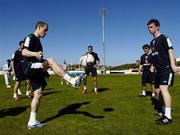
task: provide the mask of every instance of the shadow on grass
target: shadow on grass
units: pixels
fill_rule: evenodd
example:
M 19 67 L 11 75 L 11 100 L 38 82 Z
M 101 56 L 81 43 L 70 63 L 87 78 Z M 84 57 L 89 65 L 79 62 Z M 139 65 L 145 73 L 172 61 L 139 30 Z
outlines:
M 48 92 L 44 92 L 43 95 L 44 96 L 46 96 L 52 94 L 62 92 L 60 91 L 52 91 Z
M 154 107 L 154 111 L 155 110 L 158 112 L 163 112 L 163 109 L 161 104 L 160 101 L 155 98 L 152 97 L 152 93 L 151 91 L 146 91 L 146 96 L 144 97 L 148 96 L 150 96 L 151 98 L 151 102 L 152 100 L 151 105 L 155 106 Z M 139 97 L 143 97 L 144 96 L 139 95 Z
M 90 113 L 86 111 L 77 111 L 77 109 L 79 109 L 82 105 L 86 105 L 90 103 L 91 102 L 84 102 L 80 103 L 76 103 L 69 105 L 66 107 L 62 109 L 55 115 L 46 119 L 43 121 L 41 122 L 45 123 L 43 122 L 47 122 L 62 116 L 64 115 L 71 114 L 83 114 L 83 115 L 91 118 L 100 119 L 105 117 L 103 116 L 97 116 L 93 115 Z
M 8 108 L 1 110 L 0 111 L 0 118 L 8 116 L 15 116 L 20 114 L 24 112 L 24 110 L 25 112 L 27 108 L 31 106 L 25 106 L 23 107 L 18 107 L 12 108 Z
M 104 108 L 103 111 L 106 112 L 110 112 L 115 110 L 112 108 Z
M 151 98 L 152 104 L 153 106 L 154 104 L 154 109 L 158 111 L 156 112 L 163 112 L 163 109 L 161 104 L 160 101 L 155 98 Z
M 108 88 L 98 88 L 98 91 L 101 92 L 108 90 L 111 90 Z
M 51 90 L 55 88 L 53 88 L 46 88 L 43 90 Z

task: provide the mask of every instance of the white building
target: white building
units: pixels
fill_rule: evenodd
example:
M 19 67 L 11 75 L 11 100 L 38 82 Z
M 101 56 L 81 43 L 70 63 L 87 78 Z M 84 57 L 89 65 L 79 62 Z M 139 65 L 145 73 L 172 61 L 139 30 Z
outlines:
M 179 62 L 180 61 L 180 57 L 178 57 L 177 59 L 176 57 L 176 62 Z

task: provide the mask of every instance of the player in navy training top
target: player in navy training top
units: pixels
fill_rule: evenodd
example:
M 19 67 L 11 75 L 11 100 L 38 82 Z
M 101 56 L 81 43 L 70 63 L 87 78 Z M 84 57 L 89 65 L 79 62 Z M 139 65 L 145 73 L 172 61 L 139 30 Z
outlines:
M 36 114 L 38 110 L 40 103 L 41 98 L 43 94 L 43 90 L 46 85 L 45 75 L 46 77 L 47 75 L 47 69 L 51 68 L 54 72 L 57 75 L 61 77 L 67 81 L 74 87 L 78 88 L 80 85 L 82 77 L 82 75 L 78 77 L 73 78 L 63 71 L 63 70 L 57 63 L 53 58 L 45 59 L 43 57 L 43 48 L 40 39 L 45 37 L 48 31 L 48 24 L 44 22 L 40 21 L 36 24 L 35 28 L 35 32 L 32 34 L 28 35 L 25 39 L 24 49 L 22 51 L 22 55 L 26 57 L 24 62 L 23 63 L 23 69 L 27 78 L 30 80 L 30 84 L 31 84 L 34 95 L 31 105 L 31 111 L 30 118 L 28 124 L 28 128 L 40 128 L 44 126 L 45 125 L 41 123 L 36 120 Z
M 146 96 L 146 90 L 147 92 L 146 84 L 149 83 L 151 85 L 152 97 L 156 96 L 155 95 L 152 83 L 153 78 L 153 74 L 150 70 L 152 63 L 152 54 L 150 52 L 150 46 L 148 44 L 144 44 L 146 45 L 143 45 L 144 54 L 141 57 L 139 68 L 139 71 L 140 75 L 142 70 L 142 78 L 141 82 L 142 86 L 142 90 L 140 94 L 140 96 Z
M 162 125 L 170 123 L 172 121 L 171 110 L 171 97 L 169 92 L 168 89 L 172 79 L 172 72 L 180 72 L 180 70 L 175 64 L 175 59 L 172 45 L 170 39 L 166 36 L 160 33 L 160 24 L 158 20 L 156 19 L 152 19 L 148 21 L 147 26 L 150 33 L 151 34 L 152 34 L 154 38 L 151 42 L 150 44 L 153 51 L 153 65 L 155 69 L 155 73 L 154 82 L 155 88 L 159 90 L 162 95 L 164 103 L 164 116 L 156 121 L 156 123 Z
M 93 52 L 93 46 L 88 46 L 88 51 L 87 53 L 91 54 L 94 58 L 94 62 L 90 63 L 87 63 L 87 66 L 85 68 L 85 74 L 83 79 L 84 81 L 84 88 L 83 93 L 85 94 L 87 91 L 87 86 L 86 88 L 87 82 L 87 77 L 89 76 L 90 72 L 93 78 L 94 86 L 94 90 L 95 94 L 98 94 L 97 85 L 97 67 L 100 62 L 100 60 L 97 54 L 98 53 Z
M 22 50 L 24 47 L 24 41 L 20 41 L 19 44 L 19 49 L 15 51 L 14 56 L 13 54 L 12 61 L 13 69 L 15 76 L 15 80 L 14 91 L 13 98 L 14 100 L 18 100 L 19 99 L 18 96 L 18 89 L 20 89 L 21 81 L 26 80 L 26 97 L 30 99 L 32 98 L 29 94 L 30 87 L 30 83 L 28 79 L 27 80 L 23 71 L 22 64 L 24 61 L 25 60 L 23 56 L 22 55 Z

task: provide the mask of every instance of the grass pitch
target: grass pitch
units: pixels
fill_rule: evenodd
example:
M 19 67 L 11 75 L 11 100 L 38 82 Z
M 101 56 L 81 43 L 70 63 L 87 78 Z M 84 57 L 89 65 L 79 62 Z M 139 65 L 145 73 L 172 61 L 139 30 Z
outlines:
M 89 76 L 88 93 L 84 96 L 82 93 L 82 87 L 79 89 L 75 89 L 65 84 L 60 86 L 60 79 L 56 76 L 51 76 L 48 80 L 48 85 L 45 90 L 37 116 L 37 120 L 47 123 L 45 127 L 38 129 L 27 129 L 27 122 L 29 118 L 31 100 L 25 98 L 25 93 L 22 86 L 21 90 L 23 93 L 21 100 L 17 101 L 12 100 L 13 89 L 6 89 L 3 76 L 0 76 L 0 135 L 179 135 L 180 133 L 180 87 L 180 76 L 175 76 L 175 82 L 174 87 L 170 90 L 173 102 L 172 111 L 173 121 L 170 125 L 160 126 L 155 124 L 155 120 L 159 118 L 159 116 L 153 115 L 155 112 L 149 96 L 143 98 L 138 96 L 141 88 L 140 83 L 140 75 L 98 75 L 98 86 L 100 90 L 99 95 L 95 95 L 93 91 L 92 79 Z

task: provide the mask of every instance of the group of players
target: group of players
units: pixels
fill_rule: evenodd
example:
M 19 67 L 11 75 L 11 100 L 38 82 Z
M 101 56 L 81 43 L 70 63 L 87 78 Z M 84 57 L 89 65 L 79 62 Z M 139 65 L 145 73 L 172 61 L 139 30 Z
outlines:
M 31 104 L 31 108 L 30 117 L 28 123 L 28 128 L 41 128 L 46 124 L 37 121 L 36 116 L 40 103 L 43 94 L 43 90 L 47 84 L 45 77 L 48 77 L 47 69 L 51 68 L 54 72 L 54 73 L 62 78 L 77 89 L 80 85 L 83 75 L 76 77 L 72 77 L 61 68 L 53 58 L 44 59 L 43 54 L 43 48 L 40 39 L 45 37 L 48 31 L 48 24 L 44 22 L 40 21 L 36 24 L 34 33 L 27 36 L 23 42 L 19 42 L 24 44 L 22 49 L 20 49 L 20 54 L 22 55 L 20 65 L 16 72 L 16 79 L 17 83 L 15 84 L 16 88 L 17 88 L 21 80 L 26 79 L 28 84 L 30 84 L 34 95 Z M 170 123 L 172 121 L 171 112 L 171 97 L 168 90 L 169 85 L 171 80 L 171 76 L 173 72 L 179 72 L 180 70 L 175 65 L 173 50 L 172 45 L 168 37 L 160 33 L 160 25 L 159 21 L 155 19 L 151 19 L 147 24 L 149 32 L 153 35 L 154 39 L 151 41 L 150 46 L 148 45 L 143 46 L 145 53 L 141 58 L 141 61 L 139 70 L 143 69 L 142 82 L 143 87 L 142 95 L 145 96 L 145 85 L 149 80 L 149 78 L 153 83 L 154 89 L 153 96 L 162 95 L 163 99 L 163 103 L 164 109 L 162 109 L 163 117 L 157 120 L 156 119 L 156 123 L 162 125 Z M 96 68 L 100 61 L 97 54 L 93 50 L 93 46 L 88 46 L 88 52 L 94 56 L 95 60 L 92 68 L 85 67 L 84 86 L 83 93 L 85 94 L 87 91 L 86 83 L 87 85 L 87 77 L 90 73 L 93 77 L 94 83 L 94 91 L 97 95 L 98 92 L 97 87 L 97 73 Z M 152 52 L 151 57 L 148 51 L 151 47 Z
M 180 72 L 180 70 L 175 64 L 175 59 L 173 51 L 173 48 L 170 40 L 167 36 L 160 33 L 160 22 L 156 19 L 151 19 L 147 24 L 148 29 L 151 35 L 152 34 L 153 35 L 153 39 L 150 43 L 150 45 L 146 44 L 142 47 L 145 53 L 141 56 L 141 59 L 139 68 L 139 72 L 140 74 L 142 69 L 142 90 L 140 94 L 140 96 L 146 96 L 146 83 L 150 83 L 152 84 L 151 89 L 152 87 L 152 97 L 156 98 L 161 109 L 158 109 L 158 114 L 163 116 L 161 118 L 156 120 L 156 124 L 163 125 L 168 124 L 172 122 L 171 109 L 171 97 L 169 91 L 169 85 L 173 85 L 173 81 L 174 73 L 176 72 Z M 151 48 L 151 53 L 149 53 Z
M 9 59 L 8 59 L 6 64 L 3 67 L 5 83 L 7 88 L 11 88 L 10 82 L 10 78 L 11 72 L 14 76 L 13 75 L 13 80 L 15 80 L 14 91 L 13 98 L 14 100 L 18 100 L 20 98 L 17 96 L 22 94 L 20 90 L 21 82 L 21 81 L 25 80 L 26 80 L 26 92 L 26 97 L 30 99 L 33 98 L 30 95 L 30 83 L 28 79 L 27 80 L 26 79 L 23 73 L 22 72 L 21 64 L 24 60 L 21 53 L 22 49 L 23 49 L 24 43 L 25 42 L 21 41 L 19 43 L 19 48 L 14 52 L 11 60 Z
M 34 33 L 29 35 L 25 37 L 24 41 L 20 41 L 19 46 L 20 44 L 20 48 L 15 52 L 13 68 L 15 73 L 16 78 L 16 82 L 14 88 L 14 92 L 15 90 L 13 97 L 16 101 L 17 97 L 17 90 L 20 85 L 21 80 L 26 80 L 28 88 L 29 90 L 29 86 L 30 84 L 34 95 L 32 99 L 30 117 L 28 123 L 28 127 L 29 129 L 34 128 L 40 128 L 46 125 L 37 121 L 36 116 L 40 103 L 43 94 L 43 90 L 46 86 L 47 85 L 46 81 L 46 77 L 50 76 L 49 75 L 47 71 L 50 67 L 54 72 L 54 73 L 65 80 L 68 84 L 72 84 L 70 85 L 75 88 L 79 88 L 83 76 L 84 84 L 84 88 L 83 93 L 85 94 L 87 91 L 86 84 L 87 86 L 87 76 L 91 73 L 93 77 L 94 83 L 94 91 L 96 95 L 98 93 L 97 86 L 97 73 L 96 68 L 99 64 L 99 60 L 98 56 L 94 51 L 93 53 L 93 48 L 92 46 L 88 46 L 88 52 L 86 53 L 89 53 L 94 56 L 95 60 L 92 67 L 91 68 L 87 67 L 85 67 L 85 75 L 83 74 L 79 75 L 81 76 L 72 77 L 59 66 L 55 60 L 55 59 L 51 58 L 47 59 L 44 59 L 43 54 L 43 48 L 40 39 L 45 37 L 48 31 L 48 24 L 44 22 L 40 21 L 36 24 Z

